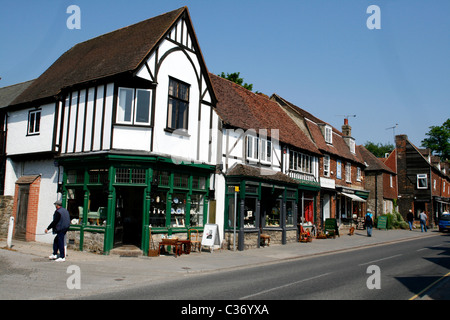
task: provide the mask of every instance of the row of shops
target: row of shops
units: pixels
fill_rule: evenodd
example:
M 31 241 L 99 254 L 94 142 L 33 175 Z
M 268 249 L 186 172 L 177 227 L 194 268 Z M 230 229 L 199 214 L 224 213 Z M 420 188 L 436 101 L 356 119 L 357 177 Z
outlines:
M 222 248 L 232 248 L 236 239 L 236 247 L 240 250 L 261 246 L 260 233 L 270 234 L 272 243 L 284 244 L 297 241 L 299 236 L 299 225 L 310 226 L 321 226 L 332 210 L 339 223 L 351 223 L 355 215 L 362 216 L 364 208 L 364 199 L 341 192 L 321 192 L 320 184 L 315 182 L 300 182 L 279 173 L 267 179 L 257 175 L 236 175 L 232 169 L 226 178 L 217 173 L 215 166 L 196 164 L 173 164 L 171 159 L 159 157 L 137 157 L 110 154 L 81 160 L 74 158 L 59 158 L 59 166 L 64 168 L 60 190 L 63 196 L 63 205 L 68 209 L 71 219 L 69 237 L 70 245 L 78 249 L 106 253 L 123 244 L 130 244 L 141 248 L 144 253 L 148 252 L 151 241 L 158 242 L 161 238 L 175 236 L 186 239 L 189 230 L 194 229 L 202 233 L 205 223 L 216 223 L 223 227 Z M 224 221 L 216 221 L 216 208 L 224 208 Z M 216 189 L 221 179 L 225 182 L 224 194 L 219 194 Z

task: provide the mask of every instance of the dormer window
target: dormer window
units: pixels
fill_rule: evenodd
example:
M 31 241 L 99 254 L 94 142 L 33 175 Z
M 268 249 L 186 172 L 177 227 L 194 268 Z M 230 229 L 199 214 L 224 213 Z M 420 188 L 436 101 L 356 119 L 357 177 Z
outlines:
M 355 148 L 355 140 L 351 139 L 349 139 L 349 146 L 351 153 L 355 154 L 356 153 Z
M 324 136 L 326 143 L 331 144 L 333 143 L 332 138 L 332 130 L 331 126 L 327 125 L 326 125 L 324 129 L 325 130 L 324 132 Z

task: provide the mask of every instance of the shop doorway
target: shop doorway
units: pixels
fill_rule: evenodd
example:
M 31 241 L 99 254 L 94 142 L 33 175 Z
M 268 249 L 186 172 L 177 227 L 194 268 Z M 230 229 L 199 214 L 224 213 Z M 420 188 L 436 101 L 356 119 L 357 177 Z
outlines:
M 120 187 L 116 189 L 116 210 L 114 246 L 129 245 L 134 245 L 141 248 L 143 215 L 143 200 L 144 188 L 140 187 Z

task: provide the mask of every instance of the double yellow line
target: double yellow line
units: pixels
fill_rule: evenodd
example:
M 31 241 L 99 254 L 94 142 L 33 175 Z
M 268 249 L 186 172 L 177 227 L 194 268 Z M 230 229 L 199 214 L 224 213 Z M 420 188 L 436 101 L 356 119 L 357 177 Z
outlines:
M 448 272 L 448 273 L 437 280 L 435 281 L 420 292 L 409 299 L 410 300 L 414 300 L 420 296 L 425 292 L 427 291 L 441 281 L 447 277 L 450 276 L 450 272 Z

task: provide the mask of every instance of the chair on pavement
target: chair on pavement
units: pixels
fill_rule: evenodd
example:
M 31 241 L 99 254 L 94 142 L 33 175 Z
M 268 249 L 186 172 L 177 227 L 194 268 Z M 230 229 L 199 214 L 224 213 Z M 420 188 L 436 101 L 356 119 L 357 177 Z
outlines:
M 196 229 L 189 229 L 188 232 L 188 239 L 190 240 L 191 244 L 191 250 L 194 250 L 196 247 L 200 253 L 202 248 L 201 241 L 198 230 Z
M 300 229 L 299 242 L 312 242 L 312 237 L 309 231 L 305 231 L 305 230 L 302 225 L 300 225 Z
M 266 244 L 266 240 L 267 242 L 267 246 L 270 246 L 270 235 L 262 233 L 262 228 L 260 228 L 260 240 L 264 247 Z

